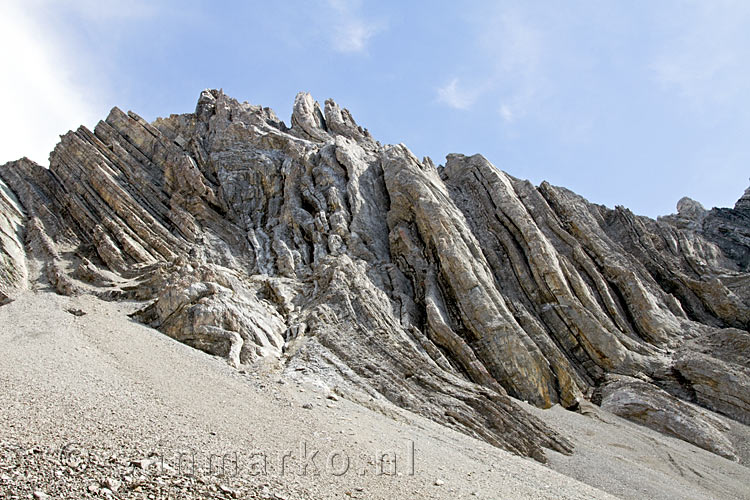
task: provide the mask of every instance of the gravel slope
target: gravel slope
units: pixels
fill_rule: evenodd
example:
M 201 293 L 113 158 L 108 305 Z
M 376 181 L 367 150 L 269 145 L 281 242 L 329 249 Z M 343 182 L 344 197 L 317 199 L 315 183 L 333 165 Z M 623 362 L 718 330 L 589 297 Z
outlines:
M 624 499 L 641 500 L 645 498 L 657 500 L 690 498 L 694 500 L 705 499 L 750 499 L 750 469 L 680 440 L 672 438 L 620 418 L 591 405 L 585 406 L 584 415 L 567 411 L 558 406 L 546 411 L 525 405 L 526 409 L 540 417 L 555 430 L 572 439 L 577 449 L 571 457 L 557 453 L 549 453 L 549 466 L 558 471 Z M 746 447 L 750 437 L 747 426 L 734 423 L 734 436 L 738 450 L 743 442 Z
M 117 498 L 147 498 L 154 485 L 131 491 L 128 478 L 138 478 L 139 469 L 127 475 L 128 464 L 158 452 L 174 470 L 171 476 L 185 476 L 193 470 L 178 470 L 178 453 L 196 451 L 197 475 L 216 486 L 216 498 L 232 497 L 219 486 L 248 495 L 265 495 L 289 498 L 610 498 L 605 494 L 526 459 L 522 459 L 425 420 L 394 410 L 394 420 L 345 400 L 330 401 L 325 392 L 293 383 L 280 384 L 271 366 L 256 374 L 240 374 L 223 361 L 185 346 L 126 318 L 127 304 L 106 303 L 87 297 L 70 298 L 47 293 L 28 292 L 16 301 L 0 308 L 0 388 L 0 438 L 6 449 L 21 447 L 41 457 L 39 468 L 58 467 L 44 458 L 72 442 L 78 456 L 90 453 L 102 458 L 90 469 L 95 478 L 73 473 L 63 459 L 61 482 L 82 483 L 85 493 L 72 496 L 102 496 L 87 491 L 101 486 L 96 478 L 108 472 L 97 468 L 115 454 L 113 473 L 122 483 Z M 32 475 L 26 482 L 13 479 L 10 468 L 3 473 L 11 479 L 0 482 L 0 492 L 10 498 L 39 489 L 54 496 L 67 489 L 53 485 L 54 470 Z M 208 472 L 209 455 L 239 454 L 240 472 L 223 477 Z M 379 450 L 396 451 L 396 475 L 377 475 L 373 457 Z M 350 459 L 350 471 L 337 477 L 324 459 L 334 450 L 343 450 Z M 299 443 L 303 441 L 311 452 L 318 449 L 319 476 L 314 476 L 312 466 L 302 475 Z M 179 484 L 166 493 L 206 498 L 198 481 Z M 252 449 L 266 453 L 267 475 L 253 477 Z M 141 482 L 170 482 L 159 463 L 142 474 Z M 414 476 L 410 475 L 408 443 L 414 442 Z M 287 451 L 293 453 L 282 476 L 279 457 Z M 76 317 L 66 309 L 80 309 L 87 314 Z
M 554 427 L 574 439 L 578 447 L 572 458 L 550 453 L 550 467 L 522 459 L 398 409 L 390 409 L 392 418 L 339 398 L 321 388 L 280 382 L 277 366 L 259 366 L 254 373 L 239 373 L 220 360 L 185 346 L 126 318 L 136 305 L 103 302 L 89 297 L 65 297 L 46 292 L 28 292 L 0 310 L 0 498 L 47 498 L 197 498 L 421 498 L 570 499 L 613 498 L 605 490 L 623 498 L 749 498 L 750 469 L 604 414 L 603 421 L 560 410 L 534 411 Z M 396 452 L 396 475 L 377 474 L 376 452 Z M 207 467 L 211 455 L 230 457 L 226 475 Z M 300 443 L 319 454 L 303 475 Z M 337 450 L 349 457 L 349 468 L 344 474 L 341 460 L 328 465 L 327 457 Z M 266 456 L 266 474 L 258 474 L 261 454 Z M 410 443 L 414 443 L 414 470 L 411 475 Z M 679 464 L 672 468 L 667 453 Z M 67 310 L 85 312 L 78 317 Z M 190 457 L 195 452 L 195 469 Z

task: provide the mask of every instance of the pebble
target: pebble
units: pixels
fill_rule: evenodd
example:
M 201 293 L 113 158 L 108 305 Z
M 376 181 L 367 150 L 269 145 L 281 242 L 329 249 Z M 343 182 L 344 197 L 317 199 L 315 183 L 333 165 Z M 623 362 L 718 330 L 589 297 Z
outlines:
M 302 408 L 307 409 L 313 409 L 313 407 L 312 403 L 309 403 L 309 402 L 302 405 Z
M 135 467 L 137 467 L 141 469 L 146 469 L 151 465 L 152 461 L 147 459 L 140 459 L 142 460 L 137 460 L 131 461 L 129 465 Z
M 117 492 L 121 486 L 121 482 L 119 480 L 112 478 L 106 478 L 104 482 L 104 484 L 107 488 L 113 492 Z
M 434 481 L 435 486 L 441 486 L 445 484 L 443 480 L 439 479 L 438 479 Z
M 235 498 L 237 497 L 237 493 L 232 489 L 223 485 L 219 485 L 219 490 L 223 493 L 231 496 Z

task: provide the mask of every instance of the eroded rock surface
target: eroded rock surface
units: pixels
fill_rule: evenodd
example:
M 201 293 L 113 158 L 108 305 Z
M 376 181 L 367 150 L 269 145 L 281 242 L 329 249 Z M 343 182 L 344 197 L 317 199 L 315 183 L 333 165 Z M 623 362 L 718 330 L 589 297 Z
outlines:
M 748 203 L 741 200 L 734 209 L 705 211 L 695 202 L 681 201 L 680 215 L 654 220 L 592 204 L 568 190 L 543 183 L 539 188 L 503 173 L 481 156 L 450 155 L 444 167 L 415 157 L 404 145 L 382 145 L 331 99 L 322 107 L 308 94 L 297 95 L 289 128 L 270 109 L 239 102 L 213 90 L 201 93 L 195 112 L 149 122 L 116 108 L 91 131 L 83 127 L 64 136 L 51 155 L 49 170 L 24 159 L 0 167 L 0 293 L 7 294 L 29 282 L 50 285 L 63 294 L 92 294 L 106 300 L 138 300 L 144 305 L 134 318 L 198 349 L 223 357 L 236 366 L 277 358 L 290 376 L 312 378 L 368 405 L 388 401 L 517 453 L 544 460 L 543 447 L 570 453 L 570 443 L 517 406 L 509 395 L 545 408 L 558 403 L 573 409 L 614 374 L 642 378 L 668 412 L 681 412 L 681 398 L 747 423 L 749 397 L 731 386 L 748 378 L 747 358 L 731 358 L 701 340 L 746 335 L 750 322 L 750 299 Z
M 12 300 L 12 297 L 17 289 L 24 286 L 27 276 L 25 259 L 23 223 L 25 215 L 14 194 L 1 179 L 0 181 L 0 305 Z
M 680 400 L 650 383 L 629 377 L 621 376 L 613 376 L 601 389 L 601 407 L 609 412 L 659 431 L 692 443 L 702 448 L 735 461 L 738 460 L 731 442 L 723 433 L 729 430 L 727 425 L 717 418 L 702 410 Z
M 689 341 L 676 352 L 674 368 L 692 392 L 691 396 L 693 401 L 750 426 L 750 374 L 747 369 L 750 364 L 750 332 L 735 329 L 712 330 L 705 335 Z

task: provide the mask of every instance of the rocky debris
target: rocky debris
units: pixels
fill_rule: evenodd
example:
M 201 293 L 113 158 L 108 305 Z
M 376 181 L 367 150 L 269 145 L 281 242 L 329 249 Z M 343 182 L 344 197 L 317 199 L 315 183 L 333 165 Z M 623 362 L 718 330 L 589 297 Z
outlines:
M 73 315 L 78 317 L 83 316 L 87 313 L 86 312 L 80 309 L 73 308 L 69 308 L 68 310 L 67 308 L 67 312 Z
M 132 317 L 180 341 L 223 358 L 236 367 L 276 359 L 290 379 L 310 379 L 336 389 L 339 394 L 385 412 L 390 402 L 508 450 L 544 461 L 544 447 L 570 454 L 570 442 L 521 409 L 509 395 L 545 408 L 557 404 L 574 409 L 607 381 L 607 373 L 644 378 L 678 415 L 680 398 L 746 422 L 748 397 L 732 387 L 748 377 L 748 365 L 700 348 L 701 338 L 728 338 L 750 328 L 750 245 L 747 203 L 706 212 L 695 202 L 683 198 L 677 215 L 654 221 L 617 206 L 614 210 L 592 204 L 568 190 L 543 183 L 539 188 L 502 172 L 481 156 L 450 155 L 444 167 L 414 156 L 405 145 L 382 145 L 331 99 L 322 107 L 307 93 L 297 95 L 289 128 L 270 109 L 236 101 L 216 90 L 202 91 L 194 112 L 148 122 L 116 108 L 91 131 L 83 127 L 64 135 L 51 155 L 49 170 L 24 159 L 0 167 L 0 300 L 28 282 L 47 283 L 62 295 L 91 294 L 106 300 L 137 301 L 143 305 Z
M 649 383 L 635 378 L 623 376 L 610 376 L 607 383 L 601 387 L 601 407 L 607 411 L 655 430 L 678 438 L 724 457 L 737 461 L 737 456 L 730 441 L 723 433 L 729 430 L 727 426 L 707 412 L 682 401 Z
M 220 474 L 199 469 L 186 472 L 173 469 L 156 461 L 152 467 L 138 468 L 130 465 L 138 460 L 129 461 L 122 458 L 124 452 L 138 453 L 138 450 L 120 450 L 119 456 L 104 448 L 87 446 L 85 455 L 74 461 L 66 453 L 66 447 L 58 449 L 37 446 L 29 447 L 16 443 L 0 441 L 0 496 L 8 500 L 32 498 L 38 500 L 54 498 L 99 499 L 105 498 L 130 499 L 179 498 L 183 499 L 282 498 L 313 498 L 309 493 L 287 482 L 265 477 L 256 478 L 249 474 Z
M 122 484 L 123 483 L 119 480 L 111 477 L 107 477 L 103 482 L 103 484 L 106 488 L 115 493 L 119 490 Z

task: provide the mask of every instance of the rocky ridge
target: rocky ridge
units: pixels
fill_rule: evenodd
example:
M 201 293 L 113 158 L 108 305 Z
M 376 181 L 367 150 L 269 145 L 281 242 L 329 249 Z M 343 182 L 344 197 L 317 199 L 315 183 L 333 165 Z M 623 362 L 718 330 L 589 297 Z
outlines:
M 384 408 L 387 401 L 508 450 L 545 461 L 544 448 L 570 454 L 571 443 L 514 403 L 512 396 L 543 408 L 558 404 L 574 410 L 589 398 L 615 413 L 737 460 L 710 411 L 749 424 L 750 418 L 750 189 L 733 209 L 706 209 L 681 199 L 678 214 L 655 220 L 593 204 L 565 189 L 543 183 L 538 187 L 500 171 L 481 156 L 450 155 L 444 166 L 414 156 L 405 145 L 382 145 L 331 99 L 322 107 L 307 93 L 297 95 L 289 128 L 270 109 L 239 102 L 214 89 L 201 93 L 195 112 L 149 122 L 116 108 L 91 131 L 83 127 L 64 135 L 50 157 L 49 170 L 23 158 L 0 167 L 0 301 L 10 301 L 18 289 L 48 284 L 63 295 L 91 294 L 105 300 L 141 301 L 144 305 L 133 317 L 186 344 L 224 358 L 234 366 L 277 361 L 288 376 L 313 380 L 365 405 Z M 696 417 L 692 426 L 673 426 L 673 421 Z M 648 401 L 658 401 L 661 414 L 649 411 Z

